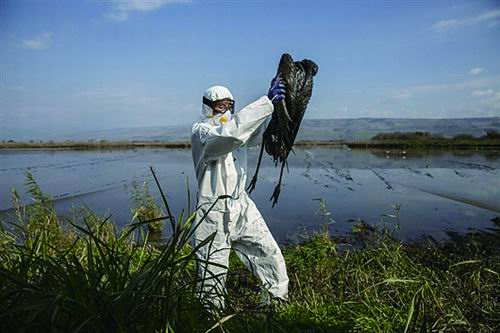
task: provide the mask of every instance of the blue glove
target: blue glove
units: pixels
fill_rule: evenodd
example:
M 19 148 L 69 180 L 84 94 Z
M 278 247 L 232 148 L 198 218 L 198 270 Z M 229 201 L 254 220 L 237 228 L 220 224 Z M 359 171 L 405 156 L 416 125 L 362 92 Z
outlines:
M 276 77 L 271 81 L 271 86 L 268 92 L 268 97 L 274 105 L 280 101 L 285 99 L 285 92 L 286 94 L 285 86 L 281 78 L 280 77 Z

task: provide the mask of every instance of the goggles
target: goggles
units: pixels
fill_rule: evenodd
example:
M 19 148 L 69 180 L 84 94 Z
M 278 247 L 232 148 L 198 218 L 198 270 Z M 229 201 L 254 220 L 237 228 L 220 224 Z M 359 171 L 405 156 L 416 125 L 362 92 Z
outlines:
M 234 100 L 226 99 L 221 100 L 213 101 L 210 100 L 205 97 L 203 97 L 203 104 L 204 104 L 219 112 L 224 112 L 228 110 L 230 110 L 231 114 L 234 114 L 234 107 L 235 103 Z

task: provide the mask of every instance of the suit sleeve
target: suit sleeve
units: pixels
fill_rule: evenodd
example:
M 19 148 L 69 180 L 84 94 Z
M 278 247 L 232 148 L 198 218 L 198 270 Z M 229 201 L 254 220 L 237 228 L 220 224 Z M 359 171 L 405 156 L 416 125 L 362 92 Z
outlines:
M 227 124 L 214 126 L 208 123 L 197 123 L 193 128 L 193 135 L 199 138 L 203 151 L 203 159 L 205 163 L 219 158 L 227 154 L 237 148 L 247 143 L 254 133 L 262 128 L 264 124 L 270 117 L 274 109 L 273 105 L 267 96 L 263 96 L 247 106 L 235 114 Z
M 246 145 L 249 147 L 260 145 L 262 143 L 263 135 L 269 124 L 271 120 L 272 116 L 272 114 L 268 115 L 262 124 L 259 127 L 251 136 L 248 141 Z

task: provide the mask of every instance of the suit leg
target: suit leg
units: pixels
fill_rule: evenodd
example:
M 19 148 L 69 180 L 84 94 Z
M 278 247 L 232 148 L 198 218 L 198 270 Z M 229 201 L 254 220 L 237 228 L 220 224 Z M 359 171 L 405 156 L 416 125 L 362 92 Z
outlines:
M 264 288 L 272 295 L 279 298 L 286 299 L 288 292 L 288 285 L 289 281 L 283 256 L 279 247 L 269 230 L 262 216 L 252 200 L 245 193 L 245 197 L 241 198 L 246 201 L 245 208 L 240 217 L 236 226 L 232 245 L 239 257 L 250 271 L 261 281 Z

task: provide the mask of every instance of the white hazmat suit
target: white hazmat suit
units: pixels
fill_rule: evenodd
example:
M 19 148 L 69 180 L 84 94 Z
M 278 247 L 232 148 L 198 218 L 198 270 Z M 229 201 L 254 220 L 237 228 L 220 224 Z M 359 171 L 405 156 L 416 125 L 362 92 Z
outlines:
M 213 115 L 211 108 L 203 103 L 203 115 L 199 122 L 193 124 L 191 140 L 193 160 L 198 182 L 198 208 L 195 221 L 196 225 L 220 195 L 230 195 L 228 199 L 220 199 L 196 229 L 194 235 L 195 246 L 215 232 L 213 243 L 202 246 L 197 252 L 197 257 L 201 260 L 208 260 L 210 264 L 200 266 L 198 276 L 208 278 L 202 285 L 202 300 L 208 301 L 220 308 L 224 307 L 225 284 L 229 255 L 232 247 L 245 265 L 262 283 L 264 301 L 268 301 L 270 295 L 277 298 L 286 299 L 288 291 L 288 279 L 285 263 L 279 247 L 270 232 L 260 212 L 245 190 L 247 175 L 247 147 L 260 144 L 264 130 L 269 122 L 274 108 L 272 103 L 267 96 L 263 96 L 233 115 L 228 111 L 222 114 Z M 208 89 L 204 94 L 207 99 L 214 101 L 233 97 L 227 88 L 220 86 L 215 86 Z

